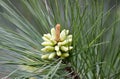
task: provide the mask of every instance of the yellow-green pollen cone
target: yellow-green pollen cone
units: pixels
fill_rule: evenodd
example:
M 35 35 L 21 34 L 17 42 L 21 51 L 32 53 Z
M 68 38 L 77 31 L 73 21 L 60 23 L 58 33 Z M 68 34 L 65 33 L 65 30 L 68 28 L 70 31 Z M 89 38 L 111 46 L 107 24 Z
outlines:
M 69 56 L 69 52 L 67 52 L 73 49 L 72 45 L 71 47 L 72 39 L 72 35 L 69 35 L 69 30 L 67 30 L 65 29 L 60 32 L 60 24 L 57 24 L 56 27 L 56 29 L 54 28 L 51 29 L 51 33 L 45 34 L 44 34 L 42 38 L 42 39 L 45 41 L 40 44 L 44 46 L 45 47 L 40 50 L 44 53 L 43 54 L 41 57 L 43 59 L 52 59 L 56 57 L 58 57 L 65 58 Z

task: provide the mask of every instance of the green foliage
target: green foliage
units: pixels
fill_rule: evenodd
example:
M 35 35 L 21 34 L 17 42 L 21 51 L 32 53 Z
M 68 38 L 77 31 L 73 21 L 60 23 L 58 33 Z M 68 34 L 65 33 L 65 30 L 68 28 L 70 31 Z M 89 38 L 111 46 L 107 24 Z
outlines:
M 10 74 L 6 74 L 5 78 L 18 79 L 36 78 L 37 79 L 119 79 L 120 77 L 120 43 L 120 39 L 116 37 L 117 32 L 116 29 L 118 29 L 119 23 L 119 16 L 118 18 L 116 13 L 112 14 L 112 9 L 117 7 L 115 6 L 114 6 L 110 9 L 108 9 L 104 6 L 105 4 L 104 0 L 17 0 L 15 1 L 19 3 L 19 7 L 13 2 L 16 0 L 0 0 L 0 6 L 2 7 L 2 11 L 0 13 L 1 18 L 3 18 L 8 24 L 5 23 L 1 21 L 0 28 L 0 46 L 1 52 L 5 52 L 0 54 L 0 65 L 15 65 L 18 67 L 14 67 Z M 43 42 L 42 38 L 43 34 L 48 33 L 49 33 L 52 27 L 54 27 L 57 23 L 61 24 L 61 28 L 64 29 L 69 29 L 71 34 L 73 35 L 73 39 L 72 44 L 73 48 L 70 52 L 69 50 L 70 55 L 67 59 L 56 58 L 52 60 L 45 60 L 41 59 L 41 55 L 44 53 L 40 49 L 44 47 L 40 44 Z

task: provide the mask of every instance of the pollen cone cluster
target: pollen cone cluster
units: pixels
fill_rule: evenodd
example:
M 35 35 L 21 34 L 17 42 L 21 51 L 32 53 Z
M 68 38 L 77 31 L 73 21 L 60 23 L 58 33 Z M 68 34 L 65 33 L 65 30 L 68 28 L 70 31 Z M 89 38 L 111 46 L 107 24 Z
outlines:
M 60 32 L 60 24 L 58 24 L 57 23 L 56 28 L 52 28 L 51 31 L 51 33 L 45 34 L 44 34 L 42 38 L 42 39 L 45 41 L 40 44 L 44 46 L 45 47 L 40 50 L 44 53 L 43 54 L 41 57 L 43 59 L 52 59 L 56 57 L 58 57 L 65 58 L 69 56 L 69 49 L 70 51 L 73 47 L 71 45 L 72 39 L 72 35 L 69 35 L 69 30 L 65 30 L 65 29 Z

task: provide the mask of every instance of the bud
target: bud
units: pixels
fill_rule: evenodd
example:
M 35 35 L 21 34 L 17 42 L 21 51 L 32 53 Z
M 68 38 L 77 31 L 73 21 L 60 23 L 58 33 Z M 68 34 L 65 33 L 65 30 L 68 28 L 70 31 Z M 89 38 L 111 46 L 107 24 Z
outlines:
M 43 55 L 42 54 L 41 59 L 48 59 L 49 54 L 44 54 L 46 55 Z
M 41 51 L 46 52 L 53 52 L 54 51 L 54 47 L 50 46 L 46 46 L 46 47 L 41 49 Z
M 70 45 L 69 50 L 72 50 L 74 48 L 71 46 Z
M 54 44 L 58 43 L 53 39 L 53 37 L 45 35 L 41 38 L 46 42 L 50 42 Z
M 55 53 L 51 53 L 48 58 L 49 59 L 53 59 L 54 58 L 56 54 Z
M 74 47 L 70 46 L 68 47 L 64 46 L 61 46 L 61 50 L 65 52 L 67 52 L 67 51 L 72 49 Z
M 58 44 L 59 46 L 66 45 L 70 45 L 72 41 L 72 39 L 69 39 L 65 40 L 63 42 L 59 42 Z
M 62 46 L 61 45 L 61 50 L 65 52 L 69 51 L 68 50 L 68 47 Z
M 66 30 L 64 29 L 60 34 L 60 41 L 64 41 L 66 38 Z
M 42 43 L 41 44 L 41 45 L 46 46 L 53 46 L 54 44 L 50 42 L 44 42 Z
M 68 39 L 72 39 L 72 35 L 68 35 L 67 38 Z
M 57 56 L 61 56 L 63 54 L 59 51 L 57 51 Z
M 53 29 L 52 27 L 51 32 L 52 38 L 55 39 L 56 35 L 54 27 Z
M 43 36 L 42 39 L 45 41 L 49 42 L 50 40 Z
M 63 57 L 64 57 L 64 58 L 69 56 L 69 53 L 64 53 L 60 56 Z
M 59 46 L 55 46 L 55 50 L 58 51 L 59 51 Z
M 70 34 L 69 33 L 69 30 L 66 30 L 66 35 Z
M 60 39 L 60 24 L 57 24 L 56 27 L 55 31 L 56 29 L 56 35 L 55 40 L 58 42 Z
M 46 39 L 51 39 L 52 37 L 49 32 L 48 34 L 44 34 L 44 37 L 48 38 Z
M 49 40 L 55 45 L 57 42 L 52 38 Z

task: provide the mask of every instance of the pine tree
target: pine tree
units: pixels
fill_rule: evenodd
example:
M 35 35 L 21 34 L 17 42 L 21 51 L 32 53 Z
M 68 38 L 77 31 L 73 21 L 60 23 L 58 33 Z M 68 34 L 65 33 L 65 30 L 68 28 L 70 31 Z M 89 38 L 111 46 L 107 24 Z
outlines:
M 118 32 L 120 19 L 116 13 L 117 12 L 112 12 L 113 8 L 117 8 L 117 3 L 110 9 L 105 6 L 105 0 L 0 0 L 0 6 L 2 10 L 0 12 L 0 16 L 4 22 L 0 20 L 0 65 L 8 67 L 9 72 L 5 74 L 5 76 L 1 79 L 8 79 L 6 78 L 13 79 L 119 79 L 120 77 L 120 38 L 117 36 Z

